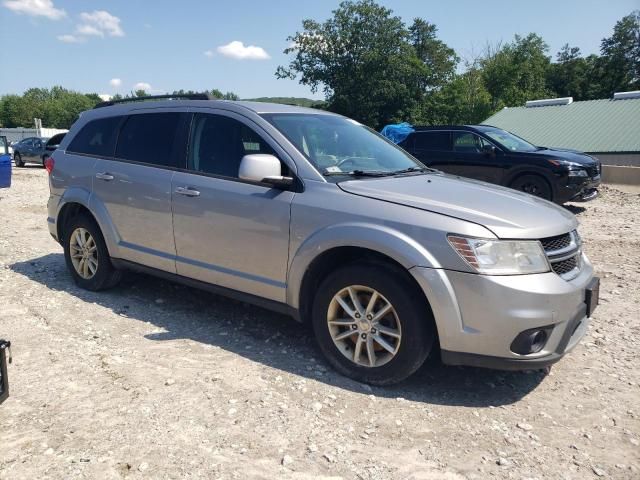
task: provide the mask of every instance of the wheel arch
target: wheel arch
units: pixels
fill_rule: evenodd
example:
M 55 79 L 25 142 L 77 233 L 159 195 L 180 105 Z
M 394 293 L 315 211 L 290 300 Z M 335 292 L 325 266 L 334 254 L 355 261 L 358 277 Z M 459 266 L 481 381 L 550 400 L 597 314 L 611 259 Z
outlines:
M 553 177 L 553 173 L 546 169 L 528 166 L 523 166 L 508 173 L 504 182 L 504 186 L 510 187 L 516 180 L 524 176 L 529 175 L 540 177 L 547 183 L 552 193 L 554 199 L 557 195 L 556 183 Z
M 62 241 L 64 228 L 69 219 L 81 213 L 85 213 L 95 220 L 100 229 L 111 257 L 117 257 L 118 247 L 118 236 L 108 213 L 103 204 L 99 202 L 85 189 L 75 188 L 66 191 L 59 205 L 58 212 L 56 216 L 56 231 L 60 242 Z
M 311 236 L 300 246 L 292 260 L 288 276 L 287 303 L 299 312 L 299 317 L 303 322 L 308 319 L 314 290 L 326 275 L 341 265 L 359 261 L 365 261 L 388 265 L 406 275 L 407 280 L 414 284 L 429 306 L 429 302 L 423 291 L 408 270 L 416 265 L 439 268 L 440 266 L 433 256 L 422 246 L 409 237 L 388 227 L 357 224 L 340 225 L 328 227 Z

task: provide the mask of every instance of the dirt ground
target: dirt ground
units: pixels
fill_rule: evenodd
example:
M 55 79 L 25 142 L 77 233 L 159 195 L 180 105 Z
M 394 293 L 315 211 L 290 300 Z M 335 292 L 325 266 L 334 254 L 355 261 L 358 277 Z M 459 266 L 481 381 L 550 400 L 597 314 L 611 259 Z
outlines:
M 10 190 L 0 190 L 0 336 L 12 340 L 14 362 L 8 367 L 12 395 L 0 408 L 0 479 L 89 478 L 248 478 L 443 479 L 526 478 L 531 479 L 640 478 L 640 195 L 604 187 L 602 197 L 588 204 L 569 207 L 578 215 L 588 254 L 602 279 L 601 301 L 588 334 L 579 346 L 548 372 L 502 372 L 429 364 L 405 383 L 389 388 L 369 387 L 341 377 L 325 364 L 306 329 L 285 316 L 142 275 L 128 275 L 123 284 L 109 292 L 91 293 L 75 287 L 66 271 L 61 247 L 50 238 L 46 225 L 47 178 L 43 168 L 14 169 L 14 183 Z

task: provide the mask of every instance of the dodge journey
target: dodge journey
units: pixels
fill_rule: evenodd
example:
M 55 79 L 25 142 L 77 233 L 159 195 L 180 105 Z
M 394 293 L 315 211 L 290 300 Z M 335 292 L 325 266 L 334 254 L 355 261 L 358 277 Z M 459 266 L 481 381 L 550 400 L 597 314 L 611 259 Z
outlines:
M 82 114 L 46 163 L 49 176 L 48 224 L 51 235 L 62 245 L 69 272 L 79 287 L 95 291 L 113 287 L 127 268 L 149 273 L 283 312 L 311 325 L 321 351 L 338 372 L 363 382 L 380 385 L 397 382 L 416 372 L 433 350 L 445 364 L 478 366 L 500 369 L 539 369 L 556 362 L 582 339 L 598 299 L 598 280 L 583 250 L 576 219 L 569 211 L 535 196 L 474 180 L 456 178 L 431 169 L 366 126 L 345 117 L 319 110 L 263 103 L 206 100 L 193 97 L 105 103 Z

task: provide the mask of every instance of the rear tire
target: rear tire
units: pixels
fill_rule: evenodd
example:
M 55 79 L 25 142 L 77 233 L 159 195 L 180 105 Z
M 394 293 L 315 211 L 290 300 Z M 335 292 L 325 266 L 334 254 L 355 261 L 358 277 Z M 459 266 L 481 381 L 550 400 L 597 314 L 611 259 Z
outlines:
M 94 219 L 85 214 L 80 214 L 66 222 L 63 235 L 63 246 L 66 264 L 76 285 L 86 290 L 97 291 L 114 287 L 120 280 L 123 273 L 113 267 L 105 241 L 99 227 Z
M 534 174 L 527 174 L 518 177 L 508 186 L 513 189 L 522 191 L 546 200 L 552 201 L 553 197 L 553 193 L 550 184 L 542 176 Z
M 387 385 L 399 382 L 410 376 L 423 364 L 433 347 L 436 337 L 432 313 L 423 296 L 407 274 L 392 266 L 368 263 L 356 263 L 342 267 L 329 275 L 321 282 L 314 299 L 312 309 L 312 324 L 318 345 L 330 364 L 340 373 L 358 381 L 375 385 Z
M 14 152 L 14 162 L 16 167 L 24 167 L 25 163 L 22 160 L 20 153 L 16 152 Z

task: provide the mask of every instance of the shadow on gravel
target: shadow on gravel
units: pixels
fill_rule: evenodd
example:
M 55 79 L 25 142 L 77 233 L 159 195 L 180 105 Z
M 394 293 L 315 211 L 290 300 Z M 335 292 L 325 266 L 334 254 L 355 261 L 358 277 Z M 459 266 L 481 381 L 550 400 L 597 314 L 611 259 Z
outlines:
M 328 366 L 315 346 L 311 331 L 289 317 L 209 293 L 145 275 L 130 273 L 126 275 L 121 284 L 112 290 L 96 293 L 80 289 L 74 284 L 66 269 L 63 254 L 57 253 L 10 265 L 12 270 L 53 290 L 63 290 L 83 301 L 96 303 L 132 320 L 148 322 L 167 331 L 163 333 L 146 335 L 147 340 L 157 341 L 188 339 L 216 346 L 262 364 L 334 386 L 360 393 L 392 398 L 401 397 L 410 400 L 442 405 L 480 407 L 507 405 L 517 401 L 537 387 L 547 374 L 541 371 L 527 372 L 504 372 L 481 369 L 445 366 L 432 358 L 414 375 L 400 384 L 388 387 L 369 387 L 341 376 Z
M 566 209 L 575 215 L 578 215 L 586 211 L 586 208 L 581 206 L 573 205 L 564 205 L 565 210 Z

